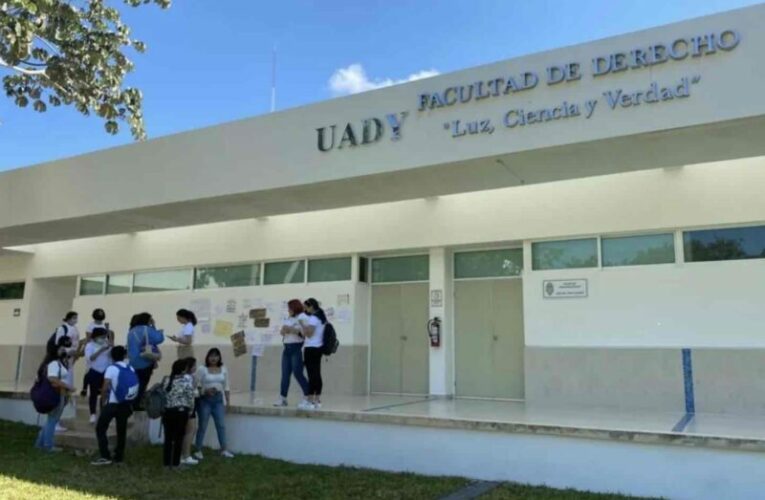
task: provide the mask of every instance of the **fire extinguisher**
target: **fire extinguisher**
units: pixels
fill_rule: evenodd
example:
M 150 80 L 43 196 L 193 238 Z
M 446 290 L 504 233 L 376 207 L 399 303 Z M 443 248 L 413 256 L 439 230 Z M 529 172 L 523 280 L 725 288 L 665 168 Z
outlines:
M 440 347 L 441 339 L 441 321 L 438 316 L 428 321 L 427 328 L 431 347 Z

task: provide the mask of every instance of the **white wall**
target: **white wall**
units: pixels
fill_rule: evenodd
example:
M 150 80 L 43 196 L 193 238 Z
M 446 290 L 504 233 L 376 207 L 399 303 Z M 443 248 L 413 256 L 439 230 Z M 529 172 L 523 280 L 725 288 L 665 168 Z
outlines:
M 17 345 L 23 342 L 26 320 L 26 316 L 22 316 L 14 317 L 14 309 L 22 309 L 23 304 L 23 300 L 0 300 L 0 346 L 5 345 Z
M 546 271 L 524 271 L 525 334 L 527 346 L 692 347 L 765 347 L 763 328 L 765 319 L 765 259 L 740 261 L 708 262 L 611 268 Z M 585 298 L 543 299 L 543 281 L 547 279 L 580 279 L 588 279 L 589 296 Z

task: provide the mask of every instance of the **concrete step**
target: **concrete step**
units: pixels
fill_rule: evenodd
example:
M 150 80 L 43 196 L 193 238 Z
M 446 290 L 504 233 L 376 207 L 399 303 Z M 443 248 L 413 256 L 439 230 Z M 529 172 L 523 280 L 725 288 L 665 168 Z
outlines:
M 95 432 L 95 424 L 91 424 L 89 421 L 89 416 L 84 418 L 80 417 L 73 419 L 62 419 L 60 424 L 65 427 L 76 431 L 87 432 Z M 113 420 L 109 428 L 108 433 L 112 433 L 116 432 L 116 421 Z M 132 428 L 132 418 L 128 420 L 128 429 Z
M 56 434 L 55 441 L 56 445 L 67 448 L 70 448 L 82 450 L 98 450 L 98 445 L 95 434 L 95 431 L 86 432 L 71 430 L 65 432 Z M 116 435 L 108 435 L 108 437 L 110 448 L 113 448 L 116 444 Z

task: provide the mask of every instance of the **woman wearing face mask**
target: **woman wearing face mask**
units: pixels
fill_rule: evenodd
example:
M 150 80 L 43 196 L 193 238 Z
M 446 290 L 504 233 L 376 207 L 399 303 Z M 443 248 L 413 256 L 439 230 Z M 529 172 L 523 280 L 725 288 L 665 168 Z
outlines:
M 304 302 L 305 311 L 309 315 L 308 320 L 302 329 L 306 339 L 304 345 L 304 356 L 309 385 L 308 399 L 313 408 L 321 408 L 321 397 L 323 385 L 321 374 L 321 364 L 324 328 L 328 320 L 323 310 L 316 299 L 310 298 Z
M 109 340 L 108 331 L 104 328 L 94 328 L 90 335 L 90 340 L 85 348 L 85 359 L 90 363 L 90 368 L 86 376 L 89 384 L 90 393 L 89 398 L 90 423 L 95 425 L 97 418 L 97 403 L 99 394 L 104 381 L 104 374 L 106 370 L 112 363 L 110 353 L 112 346 Z
M 47 420 L 40 430 L 35 445 L 39 449 L 50 452 L 61 450 L 54 447 L 54 440 L 56 428 L 67 403 L 68 397 L 75 389 L 66 382 L 68 372 L 66 361 L 68 357 L 67 351 L 72 345 L 70 337 L 63 336 L 59 339 L 46 355 L 38 370 L 38 378 L 47 377 L 52 387 L 58 390 L 61 395 L 59 405 L 47 415 Z

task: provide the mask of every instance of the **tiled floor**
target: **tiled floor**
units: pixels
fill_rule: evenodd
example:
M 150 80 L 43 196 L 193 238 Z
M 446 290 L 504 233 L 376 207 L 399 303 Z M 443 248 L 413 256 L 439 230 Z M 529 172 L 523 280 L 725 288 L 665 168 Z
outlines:
M 322 411 L 346 413 L 371 413 L 459 420 L 537 425 L 543 425 L 612 431 L 622 431 L 658 433 L 670 433 L 684 416 L 682 412 L 627 411 L 610 408 L 547 408 L 533 407 L 521 402 L 514 402 L 385 395 L 357 396 L 329 396 L 324 399 Z M 765 440 L 765 416 L 745 415 L 695 414 L 681 432 L 688 435 L 752 439 Z M 277 394 L 266 394 L 234 393 L 232 397 L 232 405 L 247 407 L 270 407 L 277 398 Z M 30 384 L 0 383 L 0 391 L 27 392 Z M 294 395 L 289 404 L 295 406 L 299 399 Z

